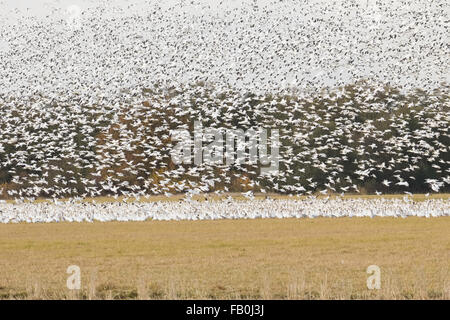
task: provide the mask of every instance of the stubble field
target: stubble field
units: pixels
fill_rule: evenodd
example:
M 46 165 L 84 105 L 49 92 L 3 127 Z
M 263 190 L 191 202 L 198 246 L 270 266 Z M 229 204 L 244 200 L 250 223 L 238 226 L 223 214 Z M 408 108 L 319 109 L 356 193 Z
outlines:
M 116 222 L 25 224 L 0 224 L 0 298 L 7 299 L 246 299 L 450 299 L 450 217 L 426 218 L 410 217 L 404 218 L 366 218 L 266 219 L 248 220 Z M 66 286 L 68 265 L 78 265 L 81 270 L 81 290 L 70 291 Z M 370 264 L 381 268 L 381 290 L 368 290 L 366 283 L 369 274 L 365 271 Z

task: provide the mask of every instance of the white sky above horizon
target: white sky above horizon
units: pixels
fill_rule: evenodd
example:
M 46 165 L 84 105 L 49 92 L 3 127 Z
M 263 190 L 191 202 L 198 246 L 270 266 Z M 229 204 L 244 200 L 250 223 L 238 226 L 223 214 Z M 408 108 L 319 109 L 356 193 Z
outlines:
M 155 16 L 155 20 L 144 26 L 123 27 L 120 22 L 112 32 L 117 32 L 122 45 L 140 46 L 136 34 L 145 40 L 158 41 L 165 50 L 161 56 L 155 51 L 156 60 L 167 64 L 166 56 L 178 58 L 178 64 L 167 69 L 167 76 L 182 81 L 195 77 L 185 63 L 194 58 L 193 69 L 203 69 L 198 74 L 212 73 L 216 80 L 223 80 L 221 74 L 228 73 L 225 80 L 236 83 L 235 73 L 244 72 L 239 86 L 268 86 L 265 80 L 270 78 L 277 83 L 293 84 L 297 75 L 303 84 L 311 78 L 322 85 L 333 85 L 340 81 L 351 81 L 356 77 L 378 75 L 382 81 L 417 86 L 429 79 L 436 83 L 443 81 L 450 82 L 449 61 L 448 3 L 444 1 L 415 0 L 411 1 L 393 0 L 312 0 L 306 1 L 284 0 L 222 0 L 171 0 L 163 1 L 101 0 L 0 0 L 0 67 L 5 53 L 17 50 L 27 50 L 42 41 L 42 35 L 29 33 L 30 26 L 45 24 L 50 28 L 55 21 L 69 22 L 76 18 L 85 29 L 81 30 L 80 40 L 89 42 L 93 35 L 106 36 L 105 31 L 83 21 L 93 17 L 102 23 L 109 17 Z M 234 21 L 236 26 L 223 30 L 199 23 L 195 17 L 205 17 L 211 21 L 216 17 L 221 20 L 230 9 L 241 10 L 244 22 Z M 182 52 L 172 46 L 178 36 L 182 42 L 189 42 L 207 30 L 206 49 L 200 52 L 193 46 Z M 64 50 L 71 51 L 76 50 L 74 46 L 61 47 L 60 53 L 53 47 L 61 45 L 59 39 L 44 39 L 45 47 L 33 48 L 44 56 L 65 55 Z M 93 50 L 81 53 L 79 61 L 97 62 L 92 67 L 94 72 L 104 61 L 92 59 Z M 15 72 L 20 73 L 17 66 L 4 71 L 11 82 L 17 82 Z M 292 48 L 286 48 L 286 41 L 278 38 L 281 34 L 294 35 Z M 248 14 L 252 3 L 271 12 Z M 37 78 L 42 71 L 29 65 L 25 73 L 35 73 Z M 224 43 L 223 52 L 215 52 L 217 38 Z M 229 47 L 237 42 L 246 46 L 244 51 Z M 136 54 L 128 69 L 138 64 L 140 52 Z M 113 53 L 115 43 L 110 42 L 105 53 Z M 53 33 L 58 34 L 61 24 L 55 23 Z M 165 78 L 165 71 L 161 69 L 156 76 Z M 266 33 L 258 35 L 254 29 L 259 27 Z M 177 21 L 178 13 L 183 13 L 184 21 Z M 62 78 L 71 76 L 65 69 L 61 74 Z M 254 69 L 264 80 L 255 79 Z M 294 28 L 298 28 L 303 33 L 297 36 Z M 249 51 L 256 46 L 266 48 Z M 165 44 L 164 37 L 172 40 Z M 153 15 L 154 10 L 158 10 L 159 14 Z M 220 69 L 228 65 L 231 69 Z M 142 76 L 150 75 L 147 70 Z M 314 40 L 320 40 L 318 45 Z

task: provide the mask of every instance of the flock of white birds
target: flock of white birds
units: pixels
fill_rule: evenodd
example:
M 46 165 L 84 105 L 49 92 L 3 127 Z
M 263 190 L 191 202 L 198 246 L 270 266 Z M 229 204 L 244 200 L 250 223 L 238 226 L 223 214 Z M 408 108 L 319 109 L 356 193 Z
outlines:
M 429 218 L 436 217 L 450 216 L 450 200 L 436 199 L 417 202 L 409 199 L 363 199 L 313 198 L 305 200 L 279 200 L 267 199 L 263 200 L 239 201 L 231 199 L 226 199 L 219 201 L 194 201 L 190 200 L 182 201 L 135 202 L 129 203 L 113 202 L 97 204 L 84 202 L 51 204 L 45 203 L 0 204 L 0 223 L 18 223 L 22 222 L 31 223 L 69 222 L 145 221 L 150 220 L 162 221 L 179 220 L 202 220 L 235 219 L 279 218 L 358 217 L 389 217 L 404 218 L 412 216 Z
M 23 201 L 39 198 L 83 198 L 104 195 L 137 198 L 153 194 L 186 193 L 190 195 L 210 192 L 227 193 L 238 183 L 245 184 L 245 196 L 252 198 L 252 192 L 275 192 L 298 195 L 357 192 L 362 184 L 373 181 L 379 194 L 391 191 L 409 193 L 417 189 L 416 180 L 424 181 L 428 193 L 450 190 L 449 111 L 449 5 L 447 1 L 344 0 L 210 1 L 76 1 L 64 3 L 52 0 L 29 7 L 14 8 L 9 1 L 0 1 L 0 198 L 17 199 L 17 204 L 0 203 L 0 222 L 101 221 L 118 220 L 344 216 L 449 216 L 449 202 L 444 200 L 417 202 L 398 200 L 376 200 L 240 201 L 85 204 L 28 204 Z M 174 146 L 170 138 L 173 129 L 190 129 L 196 119 L 208 127 L 235 129 L 267 128 L 280 130 L 280 170 L 276 175 L 260 176 L 258 165 L 227 165 L 173 166 L 170 155 Z

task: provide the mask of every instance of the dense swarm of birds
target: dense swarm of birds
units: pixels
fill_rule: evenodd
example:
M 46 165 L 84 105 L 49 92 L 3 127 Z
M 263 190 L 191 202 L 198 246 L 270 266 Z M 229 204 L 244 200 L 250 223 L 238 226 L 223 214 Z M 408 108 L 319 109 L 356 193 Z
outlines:
M 255 191 L 291 194 L 448 192 L 450 188 L 449 84 L 448 3 L 444 1 L 286 1 L 169 1 L 90 3 L 84 7 L 58 8 L 56 3 L 48 2 L 44 15 L 36 16 L 17 10 L 0 10 L 0 68 L 0 198 L 22 201 L 43 197 L 59 199 L 64 198 L 107 196 L 137 198 L 155 194 L 243 192 L 250 199 Z M 279 169 L 275 174 L 261 175 L 261 164 L 175 164 L 171 156 L 175 143 L 171 133 L 179 128 L 193 132 L 194 121 L 200 121 L 204 128 L 255 130 L 266 128 L 280 131 Z M 170 204 L 153 205 L 135 204 L 137 215 L 158 217 Z M 295 216 L 296 204 L 282 203 L 281 215 Z M 432 214 L 448 213 L 448 203 L 438 202 Z M 39 219 L 59 219 L 53 215 L 46 216 L 46 205 L 37 208 Z M 351 201 L 340 212 L 354 213 L 359 201 Z M 405 213 L 421 215 L 424 203 Z M 102 215 L 117 205 L 105 205 L 98 213 L 100 221 Z M 88 219 L 91 207 L 85 206 L 79 219 Z M 22 214 L 31 208 L 24 205 L 13 209 Z M 317 202 L 330 212 L 336 206 Z M 2 220 L 11 219 L 2 206 Z

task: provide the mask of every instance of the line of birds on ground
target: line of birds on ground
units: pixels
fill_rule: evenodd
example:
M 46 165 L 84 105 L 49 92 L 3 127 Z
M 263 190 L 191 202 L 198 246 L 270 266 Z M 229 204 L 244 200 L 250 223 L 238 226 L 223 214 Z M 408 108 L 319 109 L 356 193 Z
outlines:
M 125 204 L 120 202 L 101 203 L 71 202 L 61 202 L 56 205 L 48 203 L 23 203 L 18 205 L 0 203 L 0 223 L 18 223 L 22 222 L 33 223 L 64 222 L 88 222 L 164 220 L 202 220 L 235 219 L 279 218 L 356 217 L 400 217 L 404 218 L 412 216 L 421 217 L 435 217 L 450 216 L 450 200 L 436 199 L 417 202 L 410 199 L 358 199 L 318 198 L 312 197 L 305 200 L 275 200 L 271 199 L 247 201 L 238 201 L 231 199 L 225 199 L 221 201 L 165 201 L 145 203 L 134 202 Z

